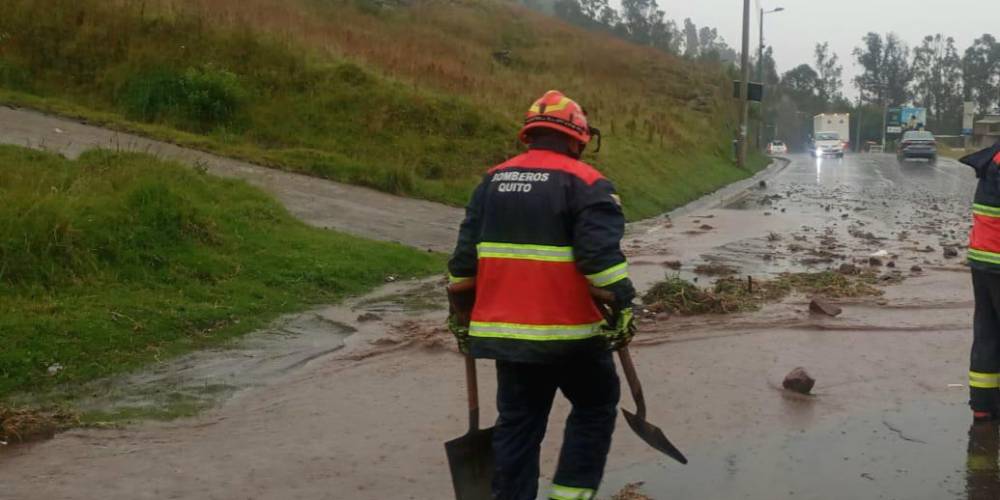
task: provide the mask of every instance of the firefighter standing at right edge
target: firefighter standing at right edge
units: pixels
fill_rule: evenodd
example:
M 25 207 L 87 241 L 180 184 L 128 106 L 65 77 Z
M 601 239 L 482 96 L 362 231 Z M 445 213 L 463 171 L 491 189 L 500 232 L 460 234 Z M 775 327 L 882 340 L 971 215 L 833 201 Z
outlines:
M 973 206 L 973 226 L 970 236 L 968 259 L 972 276 L 975 301 L 974 324 L 974 337 L 971 353 L 969 377 L 970 404 L 975 422 L 988 422 L 1000 419 L 1000 143 L 994 146 L 962 158 L 961 162 L 975 169 L 978 181 Z
M 598 130 L 589 127 L 584 109 L 558 91 L 549 91 L 531 106 L 519 137 L 529 150 L 490 170 L 472 196 L 449 267 L 451 312 L 449 324 L 463 351 L 476 358 L 496 359 L 498 419 L 492 439 L 496 467 L 492 487 L 494 500 L 535 500 L 538 492 L 540 449 L 555 393 L 560 390 L 573 405 L 566 424 L 563 445 L 549 498 L 557 500 L 592 500 L 601 481 L 615 425 L 620 389 L 611 352 L 627 344 L 634 333 L 632 303 L 635 293 L 628 276 L 626 259 L 620 248 L 625 222 L 615 187 L 598 171 L 578 159 Z M 607 320 L 592 299 L 590 287 L 600 288 L 615 298 Z M 456 318 L 468 318 L 471 311 L 471 325 Z M 463 282 L 464 293 L 455 292 Z

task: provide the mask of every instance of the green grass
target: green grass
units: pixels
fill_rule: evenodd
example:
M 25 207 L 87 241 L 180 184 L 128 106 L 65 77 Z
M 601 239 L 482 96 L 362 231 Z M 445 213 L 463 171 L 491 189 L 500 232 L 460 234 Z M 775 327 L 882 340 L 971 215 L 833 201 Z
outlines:
M 308 227 L 290 216 L 274 199 L 241 181 L 221 179 L 145 155 L 90 151 L 76 161 L 16 147 L 0 146 L 0 351 L 0 398 L 19 391 L 42 391 L 60 384 L 76 384 L 136 368 L 145 364 L 222 342 L 265 325 L 279 315 L 373 289 L 388 275 L 421 276 L 443 269 L 443 256 Z M 46 371 L 57 363 L 63 367 L 55 376 Z
M 340 0 L 227 0 L 167 2 L 162 0 L 9 0 L 0 19 L 0 102 L 24 105 L 279 168 L 461 206 L 485 169 L 516 153 L 518 123 L 529 102 L 549 88 L 563 88 L 589 108 L 596 125 L 606 132 L 605 153 L 586 157 L 618 184 L 630 219 L 657 215 L 749 174 L 732 166 L 729 141 L 735 126 L 726 77 L 719 67 L 697 65 L 596 33 L 587 32 L 495 0 L 447 4 L 424 2 L 389 10 L 362 8 L 369 3 Z M 505 46 L 515 51 L 511 65 L 498 64 L 488 54 Z

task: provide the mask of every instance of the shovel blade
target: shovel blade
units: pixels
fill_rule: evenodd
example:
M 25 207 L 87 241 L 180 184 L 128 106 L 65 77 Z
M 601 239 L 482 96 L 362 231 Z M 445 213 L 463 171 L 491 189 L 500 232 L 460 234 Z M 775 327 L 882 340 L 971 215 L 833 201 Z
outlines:
M 493 428 L 479 430 L 471 431 L 463 436 L 447 442 L 445 446 L 451 472 L 455 494 L 457 500 L 492 500 L 492 480 L 494 473 L 494 457 L 492 445 Z
M 637 435 L 650 446 L 683 464 L 687 464 L 688 461 L 681 451 L 674 446 L 659 428 L 638 417 L 638 416 L 624 409 L 622 411 L 628 424 L 633 431 Z

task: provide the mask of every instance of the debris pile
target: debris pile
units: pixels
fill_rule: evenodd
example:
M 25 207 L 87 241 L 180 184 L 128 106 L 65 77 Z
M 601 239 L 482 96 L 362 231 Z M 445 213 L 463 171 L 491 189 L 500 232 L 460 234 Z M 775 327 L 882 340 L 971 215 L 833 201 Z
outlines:
M 78 416 L 65 410 L 57 409 L 53 410 L 19 409 L 0 406 L 0 440 L 3 444 L 14 443 L 22 443 L 42 439 L 52 438 L 57 432 L 80 424 Z
M 642 298 L 646 307 L 652 314 L 665 313 L 682 315 L 725 314 L 757 311 L 764 303 L 780 301 L 794 292 L 816 297 L 834 298 L 854 298 L 882 295 L 882 291 L 873 286 L 880 281 L 878 275 L 868 271 L 849 275 L 837 272 L 825 271 L 813 273 L 786 273 L 773 280 L 755 280 L 749 281 L 733 277 L 720 278 L 712 287 L 702 288 L 677 276 L 670 277 L 652 287 Z
M 640 482 L 627 484 L 622 490 L 612 496 L 612 500 L 654 500 L 653 498 L 640 492 L 639 490 L 644 483 Z
M 725 264 L 717 262 L 711 262 L 706 264 L 701 264 L 694 269 L 694 273 L 706 276 L 730 276 L 735 274 L 739 271 L 735 267 Z

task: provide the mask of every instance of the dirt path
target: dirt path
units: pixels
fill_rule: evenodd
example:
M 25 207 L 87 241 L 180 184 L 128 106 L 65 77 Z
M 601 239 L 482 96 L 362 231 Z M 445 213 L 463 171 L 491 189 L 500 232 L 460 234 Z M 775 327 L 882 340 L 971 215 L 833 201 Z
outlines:
M 364 237 L 387 241 L 395 241 L 418 248 L 450 253 L 453 247 L 456 229 L 462 218 L 462 210 L 436 203 L 394 196 L 369 189 L 272 169 L 185 148 L 131 134 L 117 132 L 31 111 L 0 106 L 0 142 L 55 151 L 73 159 L 84 151 L 98 147 L 144 152 L 192 164 L 205 165 L 211 173 L 221 176 L 241 178 L 274 194 L 294 215 L 314 226 L 334 229 Z

